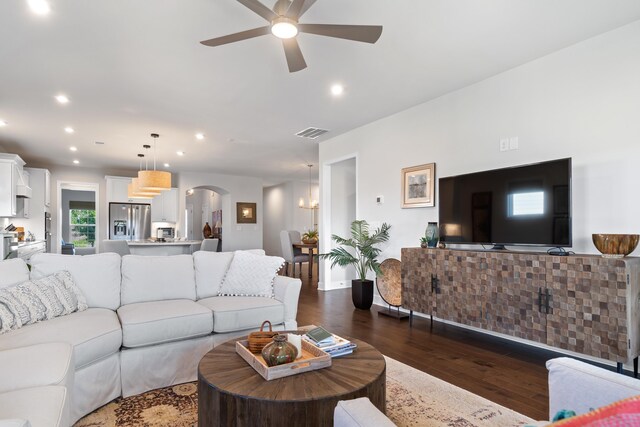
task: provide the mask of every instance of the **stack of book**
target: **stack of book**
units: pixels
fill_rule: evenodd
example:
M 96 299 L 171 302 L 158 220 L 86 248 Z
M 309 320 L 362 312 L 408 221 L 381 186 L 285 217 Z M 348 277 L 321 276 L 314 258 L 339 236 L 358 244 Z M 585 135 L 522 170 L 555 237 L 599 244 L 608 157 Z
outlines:
M 346 355 L 351 354 L 357 346 L 356 344 L 350 341 L 329 332 L 325 329 L 321 327 L 317 327 L 307 332 L 302 338 L 321 349 L 333 358 Z

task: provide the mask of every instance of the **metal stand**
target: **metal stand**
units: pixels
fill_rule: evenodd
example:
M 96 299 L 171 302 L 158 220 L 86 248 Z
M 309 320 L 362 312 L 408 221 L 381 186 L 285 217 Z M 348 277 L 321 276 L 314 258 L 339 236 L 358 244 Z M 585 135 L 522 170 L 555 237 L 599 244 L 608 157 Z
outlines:
M 378 315 L 381 315 L 391 317 L 399 320 L 403 320 L 412 317 L 412 310 L 411 312 L 411 316 L 405 313 L 401 312 L 400 313 L 399 306 L 395 306 L 396 310 L 392 312 L 391 305 L 388 305 L 388 308 L 384 310 L 380 311 L 378 311 Z M 411 320 L 413 319 L 410 319 L 410 324 L 412 323 Z

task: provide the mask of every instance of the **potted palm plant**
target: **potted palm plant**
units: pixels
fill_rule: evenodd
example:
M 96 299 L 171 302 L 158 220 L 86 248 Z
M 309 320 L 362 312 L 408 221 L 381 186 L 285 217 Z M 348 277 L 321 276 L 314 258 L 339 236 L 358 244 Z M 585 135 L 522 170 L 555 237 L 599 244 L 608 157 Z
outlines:
M 344 238 L 332 234 L 332 239 L 341 246 L 332 249 L 329 253 L 317 255 L 319 257 L 331 260 L 331 267 L 338 265 L 344 267 L 354 265 L 359 278 L 352 280 L 352 299 L 356 308 L 367 310 L 371 307 L 373 300 L 373 281 L 367 279 L 367 273 L 371 271 L 380 274 L 380 265 L 376 258 L 382 250 L 375 245 L 388 241 L 390 225 L 384 223 L 370 235 L 369 224 L 364 220 L 356 220 L 351 223 L 351 238 Z

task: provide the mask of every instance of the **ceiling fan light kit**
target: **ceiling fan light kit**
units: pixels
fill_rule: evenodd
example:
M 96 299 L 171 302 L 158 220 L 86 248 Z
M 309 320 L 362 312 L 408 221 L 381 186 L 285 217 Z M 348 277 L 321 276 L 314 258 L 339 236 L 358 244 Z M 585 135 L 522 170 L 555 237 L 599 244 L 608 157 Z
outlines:
M 155 151 L 156 147 L 156 141 L 159 135 L 152 132 L 151 136 L 154 140 L 154 166 L 153 170 L 142 170 L 138 172 L 138 176 L 139 190 L 144 192 L 149 191 L 155 192 L 169 190 L 171 189 L 171 173 L 169 172 L 156 170 L 156 155 Z
M 298 24 L 299 19 L 317 0 L 277 0 L 273 10 L 256 0 L 236 0 L 269 22 L 269 26 L 261 27 L 203 41 L 200 43 L 207 46 L 213 47 L 262 36 L 270 33 L 283 40 L 283 46 L 288 67 L 291 73 L 302 70 L 307 67 L 304 57 L 296 39 L 297 33 L 306 33 L 368 43 L 376 43 L 382 32 L 382 26 L 356 25 L 306 24 Z
M 285 17 L 275 19 L 271 26 L 271 31 L 273 35 L 281 39 L 289 39 L 295 37 L 298 33 L 297 22 Z

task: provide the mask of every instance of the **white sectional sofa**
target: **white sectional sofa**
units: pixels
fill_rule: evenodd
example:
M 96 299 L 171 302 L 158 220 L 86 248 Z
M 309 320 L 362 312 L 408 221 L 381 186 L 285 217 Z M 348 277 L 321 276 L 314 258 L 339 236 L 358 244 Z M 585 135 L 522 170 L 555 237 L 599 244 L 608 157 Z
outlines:
M 21 418 L 19 413 L 2 405 L 5 391 L 18 393 L 30 387 L 58 387 L 67 390 L 66 397 L 51 400 L 60 403 L 60 416 L 55 420 L 52 414 L 49 423 L 34 418 L 30 419 L 32 427 L 45 426 L 66 426 L 117 397 L 134 395 L 148 390 L 194 380 L 197 376 L 197 365 L 202 356 L 217 344 L 257 329 L 264 320 L 270 320 L 276 329 L 295 329 L 298 301 L 301 284 L 300 280 L 277 275 L 273 282 L 274 298 L 245 296 L 217 296 L 221 284 L 234 257 L 234 253 L 197 252 L 192 255 L 150 257 L 130 255 L 122 257 L 112 253 L 75 257 L 53 254 L 39 254 L 31 258 L 31 272 L 22 260 L 0 261 L 0 288 L 43 277 L 64 270 L 68 271 L 86 298 L 88 309 L 19 328 L 0 335 L 0 366 L 9 369 L 22 363 L 20 357 L 9 354 L 21 348 L 46 343 L 65 343 L 72 346 L 72 373 L 61 382 L 37 380 L 49 377 L 41 372 L 51 368 L 49 378 L 62 368 L 50 365 L 45 358 L 42 368 L 23 374 L 32 379 L 26 381 L 26 386 L 15 386 L 0 375 L 0 419 Z M 64 357 L 51 356 L 59 365 Z M 28 410 L 21 417 L 28 419 L 32 415 Z M 61 351 L 51 347 L 46 352 L 53 353 Z M 262 249 L 249 252 L 264 255 Z

